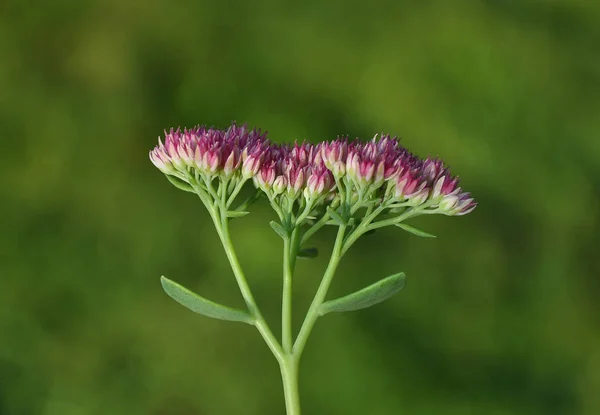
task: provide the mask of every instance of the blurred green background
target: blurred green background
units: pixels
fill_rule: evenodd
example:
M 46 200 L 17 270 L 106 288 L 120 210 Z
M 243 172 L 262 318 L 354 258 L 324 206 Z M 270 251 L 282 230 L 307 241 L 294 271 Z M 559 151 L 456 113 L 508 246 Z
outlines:
M 194 196 L 174 189 L 147 158 L 163 128 L 204 124 L 226 127 L 232 120 L 267 129 L 274 141 L 334 139 L 339 133 L 368 138 L 380 130 L 398 135 L 413 152 L 443 156 L 481 204 L 472 214 L 461 218 L 425 217 L 411 223 L 439 236 L 433 241 L 390 229 L 360 240 L 347 255 L 333 284 L 331 296 L 347 293 L 392 273 L 406 271 L 408 287 L 391 301 L 361 312 L 332 315 L 319 320 L 303 357 L 300 385 L 304 414 L 511 415 L 600 414 L 600 205 L 600 3 L 592 0 L 518 1 L 273 1 L 59 0 L 34 2 L 5 0 L 0 5 L 0 223 L 0 415 L 150 414 L 157 415 L 284 414 L 284 406 L 278 366 L 252 326 L 209 320 L 188 311 L 163 294 L 158 277 L 163 274 L 215 300 L 240 307 L 243 303 L 207 213 Z M 273 215 L 264 203 L 254 207 L 253 214 L 232 224 L 234 240 L 259 303 L 275 331 L 279 333 L 280 241 L 267 225 Z M 295 283 L 296 328 L 313 294 L 328 257 L 300 263 Z M 330 229 L 318 235 L 316 243 L 323 253 L 333 244 Z

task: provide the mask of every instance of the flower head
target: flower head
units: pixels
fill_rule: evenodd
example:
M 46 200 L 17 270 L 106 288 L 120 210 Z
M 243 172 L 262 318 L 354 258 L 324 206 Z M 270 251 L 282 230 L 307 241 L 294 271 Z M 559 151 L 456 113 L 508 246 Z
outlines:
M 266 193 L 273 203 L 283 203 L 279 198 L 285 198 L 287 207 L 291 209 L 295 202 L 309 206 L 326 203 L 338 206 L 341 202 L 352 206 L 352 211 L 375 202 L 394 208 L 419 207 L 448 215 L 463 215 L 472 211 L 476 206 L 475 200 L 458 186 L 459 180 L 449 170 L 439 158 L 421 159 L 404 148 L 395 137 L 388 135 L 375 136 L 372 140 L 366 142 L 356 139 L 351 141 L 343 137 L 331 141 L 314 144 L 303 142 L 290 145 L 278 145 L 269 142 L 260 130 L 252 130 L 232 124 L 227 130 L 199 127 L 165 132 L 164 143 L 159 138 L 159 143 L 150 153 L 150 159 L 157 168 L 167 175 L 173 175 L 189 183 L 191 179 L 219 177 L 224 180 L 238 179 L 243 182 L 251 178 L 256 187 Z
M 261 163 L 263 154 L 269 145 L 265 135 L 259 130 L 248 130 L 246 125 L 239 127 L 234 123 L 227 130 L 209 129 L 200 126 L 189 129 L 165 131 L 164 145 L 159 138 L 159 144 L 150 153 L 150 158 L 154 165 L 166 174 L 175 175 L 185 180 L 189 175 L 199 174 L 208 176 L 221 175 L 227 179 L 235 175 L 242 175 L 246 178 L 252 177 L 257 173 Z

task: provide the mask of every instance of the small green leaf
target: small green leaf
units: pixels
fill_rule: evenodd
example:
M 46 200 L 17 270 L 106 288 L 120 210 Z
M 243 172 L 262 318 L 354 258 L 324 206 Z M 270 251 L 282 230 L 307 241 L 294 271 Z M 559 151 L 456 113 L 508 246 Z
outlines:
M 167 179 L 176 187 L 181 190 L 188 192 L 195 193 L 195 191 L 190 184 L 187 183 L 182 180 L 171 175 L 166 175 Z
M 327 207 L 327 211 L 329 215 L 334 222 L 336 224 L 339 226 L 345 225 L 346 223 L 340 215 L 340 214 L 335 211 L 336 210 L 329 208 L 331 207 Z
M 237 218 L 245 216 L 251 212 L 245 211 L 239 211 L 235 210 L 233 211 L 228 211 L 227 213 L 227 217 L 232 218 Z
M 322 316 L 331 312 L 341 312 L 352 311 L 366 308 L 384 301 L 392 296 L 403 288 L 405 284 L 405 273 L 398 273 L 385 278 L 363 289 L 343 297 L 323 303 L 319 308 L 319 315 Z
M 311 248 L 305 248 L 300 250 L 297 255 L 298 258 L 302 258 L 311 259 L 316 258 L 318 255 L 318 250 L 315 246 Z
M 168 279 L 162 275 L 161 280 L 162 287 L 169 296 L 179 303 L 192 311 L 205 316 L 221 320 L 236 321 L 250 324 L 254 324 L 253 317 L 246 311 L 232 308 L 213 302 L 202 297 L 175 282 Z
M 436 238 L 436 236 L 423 231 L 419 229 L 403 223 L 399 223 L 395 225 L 404 230 L 417 236 L 429 238 Z
M 237 181 L 235 180 L 230 180 L 227 187 L 227 193 L 228 195 L 231 194 L 234 190 L 237 184 Z
M 284 239 L 288 237 L 288 233 L 285 229 L 280 223 L 273 221 L 272 222 L 271 220 L 270 225 L 275 232 L 282 238 Z
M 238 211 L 242 211 L 247 209 L 248 208 L 260 198 L 264 193 L 258 190 L 255 193 L 243 201 L 235 210 Z

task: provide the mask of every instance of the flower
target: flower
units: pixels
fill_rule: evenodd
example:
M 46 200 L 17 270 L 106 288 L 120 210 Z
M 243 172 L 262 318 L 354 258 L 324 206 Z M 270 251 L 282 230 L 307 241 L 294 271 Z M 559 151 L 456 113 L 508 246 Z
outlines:
M 318 203 L 333 190 L 335 184 L 331 172 L 326 168 L 321 155 L 321 144 L 314 145 L 306 142 L 299 143 L 295 142 L 292 146 L 286 145 L 271 145 L 265 157 L 260 170 L 254 178 L 254 182 L 256 186 L 271 196 L 284 195 L 290 200 L 295 201 L 303 194 L 307 201 Z
M 174 175 L 187 181 L 196 174 L 205 175 L 210 178 L 216 175 L 220 175 L 227 179 L 235 175 L 242 176 L 246 179 L 254 176 L 259 170 L 263 155 L 268 147 L 267 135 L 258 130 L 248 130 L 245 125 L 239 127 L 234 123 L 226 130 L 222 130 L 200 126 L 189 129 L 165 131 L 164 145 L 159 137 L 159 143 L 150 153 L 150 158 L 154 165 L 165 174 Z
M 172 175 L 189 183 L 202 177 L 210 182 L 215 176 L 225 181 L 234 180 L 241 184 L 250 178 L 256 187 L 268 195 L 271 202 L 292 209 L 295 202 L 310 207 L 324 203 L 336 206 L 342 203 L 350 205 L 353 212 L 364 206 L 372 206 L 373 202 L 394 208 L 416 207 L 449 215 L 463 215 L 472 211 L 477 204 L 469 193 L 462 191 L 457 177 L 452 175 L 440 158 L 421 159 L 399 144 L 398 138 L 387 135 L 377 136 L 366 142 L 356 139 L 351 141 L 344 137 L 316 144 L 295 142 L 291 145 L 278 145 L 270 142 L 260 130 L 250 130 L 244 125 L 239 127 L 234 123 L 226 130 L 201 127 L 165 132 L 164 145 L 159 137 L 159 143 L 150 153 L 150 159 L 159 170 L 168 175 Z

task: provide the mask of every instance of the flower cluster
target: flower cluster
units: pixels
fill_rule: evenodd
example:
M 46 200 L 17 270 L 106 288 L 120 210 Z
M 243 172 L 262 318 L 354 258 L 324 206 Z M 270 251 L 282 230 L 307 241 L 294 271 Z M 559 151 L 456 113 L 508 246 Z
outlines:
M 420 159 L 401 146 L 396 138 L 385 135 L 380 138 L 376 136 L 366 143 L 356 140 L 349 142 L 344 138 L 322 144 L 322 151 L 325 164 L 334 174 L 339 189 L 343 191 L 341 183 L 345 183 L 350 196 L 349 200 L 354 201 L 374 198 L 391 205 L 414 206 L 425 205 L 447 215 L 463 215 L 469 213 L 476 207 L 476 203 L 469 193 L 463 191 L 458 185 L 458 178 L 453 176 L 440 159 Z
M 204 175 L 210 178 L 219 175 L 228 179 L 235 175 L 247 178 L 253 177 L 258 171 L 263 155 L 269 148 L 269 144 L 266 139 L 266 135 L 255 129 L 250 131 L 245 126 L 239 127 L 234 124 L 226 130 L 210 129 L 203 127 L 197 127 L 190 129 L 165 131 L 165 140 L 164 145 L 159 137 L 159 143 L 150 153 L 150 158 L 154 165 L 165 174 L 175 176 L 187 182 L 196 175 Z
M 309 143 L 296 144 L 292 146 L 282 145 L 272 145 L 266 153 L 262 165 L 254 179 L 255 185 L 271 197 L 284 195 L 290 200 L 295 200 L 302 195 L 309 203 L 323 200 L 333 191 L 334 185 L 333 174 L 326 168 L 321 156 L 321 144 L 314 145 Z
M 166 132 L 164 145 L 159 138 L 159 145 L 150 152 L 150 158 L 156 167 L 166 174 L 175 176 L 187 182 L 201 178 L 246 181 L 252 178 L 254 185 L 268 195 L 271 201 L 283 197 L 289 201 L 312 206 L 324 203 L 338 204 L 343 203 L 359 207 L 375 202 L 393 208 L 408 206 L 418 206 L 448 215 L 463 215 L 472 211 L 476 206 L 475 200 L 458 186 L 458 178 L 453 176 L 441 160 L 434 158 L 420 159 L 399 144 L 398 140 L 387 135 L 365 142 L 343 138 L 318 144 L 296 143 L 292 146 L 270 143 L 262 132 L 233 125 L 226 130 L 208 129 L 202 127 Z

